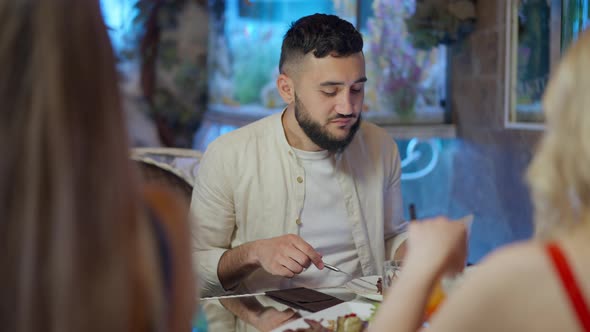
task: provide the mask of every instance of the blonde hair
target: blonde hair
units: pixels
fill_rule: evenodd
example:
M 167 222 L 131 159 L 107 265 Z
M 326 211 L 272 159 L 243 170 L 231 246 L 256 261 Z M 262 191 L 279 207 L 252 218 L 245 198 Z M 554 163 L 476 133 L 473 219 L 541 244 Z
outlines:
M 135 175 L 128 157 L 128 146 L 116 77 L 114 57 L 97 0 L 0 0 L 0 194 L 0 326 L 8 331 L 131 331 L 142 318 L 158 321 L 156 305 L 151 306 L 156 281 L 150 275 L 158 275 L 154 261 L 142 252 L 150 251 L 149 236 L 139 224 L 143 219 Z M 139 305 L 151 308 L 137 308 L 138 301 L 146 301 Z
M 585 31 L 566 53 L 550 80 L 543 99 L 543 105 L 546 116 L 546 129 L 535 156 L 527 172 L 527 179 L 531 189 L 535 211 L 535 232 L 538 237 L 545 238 L 553 236 L 557 233 L 579 223 L 587 213 L 586 209 L 590 206 L 590 173 L 588 169 L 590 162 L 590 73 L 590 31 Z

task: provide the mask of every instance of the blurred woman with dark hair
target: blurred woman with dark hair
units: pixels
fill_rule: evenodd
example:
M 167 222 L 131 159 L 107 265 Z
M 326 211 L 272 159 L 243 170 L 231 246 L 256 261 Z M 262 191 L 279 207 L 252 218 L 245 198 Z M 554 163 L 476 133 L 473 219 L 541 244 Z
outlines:
M 98 0 L 0 0 L 0 154 L 0 300 L 0 326 L 7 331 L 172 331 L 189 329 L 194 306 L 194 280 L 192 276 L 187 233 L 187 207 L 178 203 L 174 196 L 161 188 L 140 188 L 137 173 L 128 157 L 129 152 L 111 45 L 102 19 Z

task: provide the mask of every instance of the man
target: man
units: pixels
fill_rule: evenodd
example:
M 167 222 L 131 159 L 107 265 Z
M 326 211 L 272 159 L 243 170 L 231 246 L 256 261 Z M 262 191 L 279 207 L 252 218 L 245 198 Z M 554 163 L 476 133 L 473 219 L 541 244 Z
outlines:
M 199 239 L 195 238 L 196 259 L 199 263 L 204 296 L 218 294 L 242 284 L 250 291 L 298 286 L 323 287 L 341 285 L 350 279 L 347 275 L 324 269 L 324 262 L 335 265 L 354 276 L 381 274 L 383 262 L 390 259 L 403 239 L 400 235 L 404 229 L 400 188 L 400 161 L 396 144 L 384 130 L 372 124 L 360 121 L 366 79 L 362 36 L 351 24 L 333 15 L 315 14 L 297 20 L 285 35 L 282 46 L 277 87 L 288 106 L 281 114 L 272 115 L 221 137 L 210 144 L 201 162 L 192 198 L 192 210 L 197 219 Z

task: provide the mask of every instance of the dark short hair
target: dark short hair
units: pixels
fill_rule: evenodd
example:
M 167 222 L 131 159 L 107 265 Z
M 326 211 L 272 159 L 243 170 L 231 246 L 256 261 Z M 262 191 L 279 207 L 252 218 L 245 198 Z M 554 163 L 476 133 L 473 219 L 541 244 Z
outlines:
M 314 14 L 303 17 L 292 23 L 283 40 L 279 65 L 279 70 L 282 74 L 285 63 L 291 62 L 300 58 L 312 51 L 315 58 L 322 58 L 335 52 L 339 56 L 348 56 L 362 51 L 363 45 L 363 40 L 361 35 L 357 29 L 350 23 L 334 15 L 320 14 Z

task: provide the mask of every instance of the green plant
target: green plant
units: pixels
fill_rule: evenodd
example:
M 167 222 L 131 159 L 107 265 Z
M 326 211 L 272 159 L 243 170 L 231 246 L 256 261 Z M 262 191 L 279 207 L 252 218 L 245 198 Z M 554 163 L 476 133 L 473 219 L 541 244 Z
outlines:
M 475 7 L 473 0 L 415 0 L 416 6 L 415 10 L 412 16 L 406 19 L 406 24 L 410 37 L 412 43 L 415 48 L 428 50 L 441 44 L 449 44 L 462 39 L 474 30 L 476 18 Z

